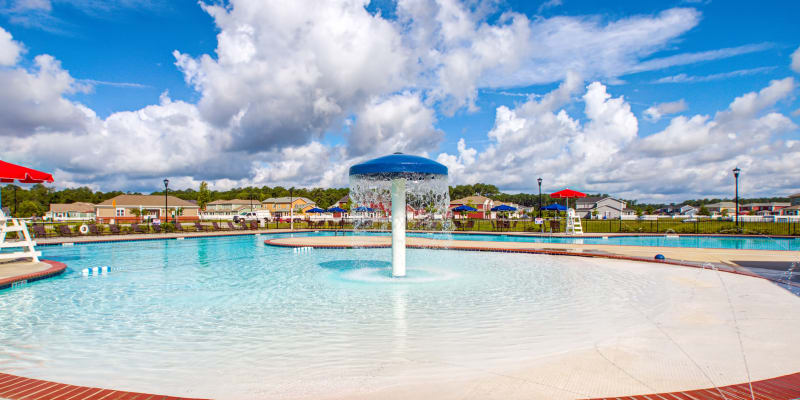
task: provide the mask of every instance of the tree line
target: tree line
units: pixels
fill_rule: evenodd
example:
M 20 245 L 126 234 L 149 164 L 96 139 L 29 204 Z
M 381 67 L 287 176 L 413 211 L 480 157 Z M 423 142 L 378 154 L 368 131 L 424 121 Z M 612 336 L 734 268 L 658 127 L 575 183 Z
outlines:
M 55 203 L 65 203 L 84 202 L 96 204 L 122 194 L 143 194 L 138 192 L 111 191 L 107 192 L 95 191 L 88 187 L 82 187 L 57 190 L 38 184 L 26 187 L 9 184 L 0 188 L 2 195 L 2 207 L 13 215 L 20 217 L 43 216 L 49 209 L 49 205 Z M 270 197 L 305 197 L 315 202 L 319 208 L 329 208 L 350 192 L 348 188 L 287 188 L 282 186 L 242 187 L 221 191 L 209 189 L 205 181 L 196 189 L 169 190 L 169 194 L 182 199 L 196 201 L 202 209 L 208 203 L 216 200 L 249 199 L 260 202 Z M 454 200 L 474 195 L 481 195 L 498 201 L 515 203 L 527 207 L 539 207 L 539 193 L 519 193 L 515 194 L 503 193 L 494 185 L 481 183 L 470 185 L 449 186 L 449 197 Z M 652 203 L 639 203 L 635 200 L 626 200 L 629 207 L 641 212 L 651 213 L 657 209 L 676 204 Z M 691 205 L 702 209 L 704 205 L 725 201 L 733 201 L 733 199 L 705 199 L 687 200 L 676 205 Z M 788 197 L 764 197 L 760 198 L 740 198 L 740 204 L 755 202 L 789 202 Z M 553 202 L 548 193 L 542 193 L 542 204 L 546 205 Z M 608 194 L 600 193 L 588 196 L 608 197 Z M 164 195 L 164 190 L 150 193 L 156 195 Z

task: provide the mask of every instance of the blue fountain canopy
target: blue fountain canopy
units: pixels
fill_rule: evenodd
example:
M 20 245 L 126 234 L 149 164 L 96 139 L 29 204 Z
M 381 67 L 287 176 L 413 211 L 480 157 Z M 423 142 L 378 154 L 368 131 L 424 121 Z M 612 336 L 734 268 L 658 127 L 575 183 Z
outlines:
M 349 175 L 356 175 L 390 174 L 403 174 L 412 173 L 438 175 L 447 175 L 448 171 L 447 167 L 439 163 L 429 159 L 417 156 L 396 153 L 394 154 L 370 160 L 360 164 L 354 165 L 350 168 Z

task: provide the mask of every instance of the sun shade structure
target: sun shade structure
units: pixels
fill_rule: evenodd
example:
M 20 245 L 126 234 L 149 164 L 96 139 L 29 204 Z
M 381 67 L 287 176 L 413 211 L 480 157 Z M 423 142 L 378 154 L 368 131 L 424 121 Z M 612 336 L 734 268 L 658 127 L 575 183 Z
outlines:
M 11 183 L 15 182 L 24 183 L 34 183 L 53 182 L 54 180 L 51 174 L 25 167 L 10 163 L 0 160 L 0 182 L 5 183 Z
M 556 203 L 552 204 L 542 207 L 542 210 L 555 211 L 566 211 L 567 209 L 568 208 L 564 206 Z
M 569 189 L 565 189 L 551 194 L 550 195 L 551 198 L 582 198 L 588 196 L 584 193 Z
M 307 211 L 305 212 L 307 213 L 323 213 L 328 212 L 325 210 L 320 208 L 316 208 L 316 207 L 311 209 Z
M 348 211 L 339 207 L 333 207 L 326 210 L 328 211 L 325 212 L 338 213 L 345 213 Z
M 418 206 L 436 204 L 442 215 L 446 214 L 449 203 L 449 193 L 447 189 L 447 167 L 427 158 L 399 153 L 395 153 L 351 166 L 349 171 L 351 196 L 357 206 L 364 207 L 374 204 L 384 204 L 381 196 L 388 191 L 391 195 L 392 255 L 392 276 L 401 277 L 406 275 L 405 248 L 406 213 L 407 196 L 415 200 L 426 198 Z
M 505 205 L 501 205 L 491 208 L 491 211 L 504 211 L 502 212 L 509 211 L 515 211 L 518 209 L 516 208 L 511 206 Z
M 362 206 L 354 209 L 351 211 L 358 212 L 373 212 L 374 210 L 375 209 L 368 207 Z
M 461 205 L 452 209 L 452 211 L 459 212 L 472 212 L 477 211 L 477 209 L 467 205 Z

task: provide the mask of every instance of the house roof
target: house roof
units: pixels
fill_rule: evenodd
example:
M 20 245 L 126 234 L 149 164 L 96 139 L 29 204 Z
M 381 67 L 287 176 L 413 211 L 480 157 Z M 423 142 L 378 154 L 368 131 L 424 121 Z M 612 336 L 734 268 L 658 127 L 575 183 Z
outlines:
M 734 208 L 736 203 L 732 202 L 717 202 L 719 203 L 706 204 L 705 207 L 708 208 Z
M 787 196 L 790 198 L 796 198 L 800 197 L 800 193 L 796 193 L 791 195 Z
M 251 201 L 252 200 L 233 199 L 231 200 L 217 200 L 207 203 L 209 205 L 215 205 L 232 204 L 234 205 L 245 204 L 249 205 Z M 257 200 L 253 200 L 253 203 L 261 203 Z
M 148 207 L 163 207 L 165 204 L 165 200 L 164 196 L 158 195 L 131 195 L 123 194 L 98 204 L 97 207 L 112 207 L 115 200 L 116 202 L 116 207 L 137 207 L 141 206 Z M 197 205 L 185 200 L 183 200 L 173 196 L 167 196 L 167 202 L 169 207 L 178 207 L 197 208 Z
M 605 197 L 597 196 L 588 196 L 584 198 L 579 198 L 577 199 L 577 203 L 595 203 L 603 199 Z
M 337 203 L 348 203 L 346 202 L 350 201 L 350 196 L 349 194 L 342 197 L 342 198 L 337 201 Z
M 742 205 L 745 207 L 787 207 L 791 205 L 791 203 L 785 202 L 771 202 L 769 203 L 750 203 Z
M 792 206 L 789 207 L 783 208 L 782 207 L 781 211 L 798 210 L 800 210 L 800 204 Z
M 95 213 L 95 204 L 83 202 L 67 203 L 58 203 L 50 204 L 49 212 L 70 212 L 91 213 Z
M 472 203 L 476 205 L 483 205 L 487 201 L 495 202 L 493 200 L 487 197 L 479 195 L 474 195 L 472 196 L 468 196 L 460 199 L 452 200 L 450 204 L 460 204 L 458 205 Z
M 292 201 L 302 200 L 305 204 L 316 204 L 315 202 L 307 198 L 303 197 L 278 197 L 274 198 L 269 198 L 261 202 L 264 203 L 272 203 L 276 204 L 289 203 Z

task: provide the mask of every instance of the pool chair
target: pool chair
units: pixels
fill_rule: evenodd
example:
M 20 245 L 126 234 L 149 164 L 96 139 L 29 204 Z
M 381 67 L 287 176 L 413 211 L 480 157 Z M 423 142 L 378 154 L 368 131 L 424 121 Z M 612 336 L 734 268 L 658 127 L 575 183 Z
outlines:
M 151 226 L 154 233 L 158 233 L 157 234 L 162 232 L 162 229 L 160 224 L 155 224 Z
M 227 222 L 228 228 L 228 230 L 232 231 L 237 229 L 231 221 L 229 221 Z
M 89 232 L 90 234 L 95 236 L 99 236 L 103 234 L 103 229 L 101 225 L 93 224 L 91 224 L 87 227 L 89 227 Z
M 67 225 L 59 225 L 58 230 L 61 236 L 68 237 L 73 236 L 76 234 L 75 233 L 71 231 L 70 227 Z
M 219 226 L 220 225 L 216 222 L 212 222 L 212 226 L 214 231 L 222 231 L 227 230 L 223 228 Z
M 186 231 L 180 223 L 181 222 L 175 221 L 174 224 L 176 233 L 177 232 L 186 232 Z
M 48 234 L 44 225 L 38 225 L 34 224 L 33 226 L 34 236 L 37 238 L 45 238 L 49 235 Z M 50 235 L 54 237 L 55 234 Z
M 250 229 L 253 230 L 258 230 L 259 228 L 258 223 L 254 221 L 251 221 L 250 224 Z
M 124 234 L 121 230 L 118 224 L 109 224 L 109 229 L 111 234 L 114 235 L 119 235 Z
M 474 228 L 475 224 L 475 220 L 470 219 L 470 220 L 467 221 L 465 226 L 465 230 L 471 230 Z
M 240 221 L 240 229 L 243 230 L 247 230 L 249 229 L 247 225 L 243 220 L 241 223 Z
M 559 233 L 560 231 L 560 221 L 556 220 L 551 220 L 550 223 L 550 227 L 551 233 Z
M 202 231 L 208 231 L 210 227 L 203 225 L 199 222 L 195 222 L 194 227 L 195 225 L 195 230 L 199 232 Z
M 139 225 L 135 223 L 131 224 L 131 230 L 135 233 L 140 234 L 144 234 L 146 233 L 143 228 Z

